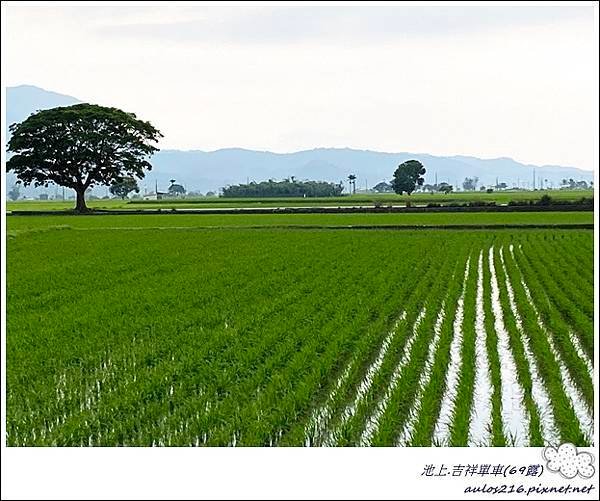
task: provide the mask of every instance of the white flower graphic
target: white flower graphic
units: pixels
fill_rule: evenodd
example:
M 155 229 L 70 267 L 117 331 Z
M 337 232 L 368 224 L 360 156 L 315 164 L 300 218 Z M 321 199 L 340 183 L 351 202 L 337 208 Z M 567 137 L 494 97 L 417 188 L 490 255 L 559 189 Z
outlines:
M 587 452 L 578 452 L 576 446 L 570 443 L 566 443 L 561 445 L 557 448 L 549 446 L 544 449 L 543 456 L 547 463 L 547 469 L 553 472 L 558 472 L 564 477 L 568 479 L 572 479 L 578 474 L 584 478 L 590 478 L 595 474 L 594 460 L 594 456 Z

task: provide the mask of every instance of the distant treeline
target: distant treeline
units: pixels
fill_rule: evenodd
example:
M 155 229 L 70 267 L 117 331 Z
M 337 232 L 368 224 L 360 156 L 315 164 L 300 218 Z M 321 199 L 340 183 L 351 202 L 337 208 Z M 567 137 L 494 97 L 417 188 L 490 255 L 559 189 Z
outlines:
M 510 207 L 518 208 L 523 207 L 545 207 L 560 206 L 561 208 L 567 206 L 572 207 L 593 208 L 594 202 L 593 197 L 582 197 L 576 200 L 569 200 L 555 199 L 544 193 L 538 200 L 511 200 L 506 204 Z M 427 204 L 426 208 L 451 207 L 493 207 L 497 206 L 496 201 L 477 200 L 473 200 L 465 203 L 453 202 L 443 204 L 432 202 Z
M 228 198 L 261 197 L 333 197 L 342 195 L 343 185 L 329 182 L 319 181 L 299 181 L 292 178 L 280 181 L 270 180 L 257 183 L 253 182 L 225 187 L 222 191 L 222 196 Z

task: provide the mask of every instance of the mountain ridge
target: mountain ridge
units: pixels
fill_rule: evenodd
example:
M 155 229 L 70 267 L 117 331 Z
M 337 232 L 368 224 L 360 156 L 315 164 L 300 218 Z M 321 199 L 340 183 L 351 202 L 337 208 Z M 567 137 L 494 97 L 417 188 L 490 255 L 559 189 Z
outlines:
M 427 153 L 393 152 L 345 147 L 320 147 L 289 152 L 276 152 L 237 147 L 212 150 L 192 149 L 188 150 L 164 149 L 155 154 L 151 161 L 154 167 L 140 183 L 143 191 L 153 191 L 155 184 L 164 189 L 172 177 L 189 190 L 200 191 L 217 191 L 224 186 L 253 180 L 280 179 L 293 176 L 299 179 L 310 179 L 336 182 L 345 181 L 350 173 L 358 176 L 357 187 L 362 189 L 390 179 L 398 164 L 409 159 L 416 159 L 422 162 L 427 170 L 424 182 L 429 183 L 444 181 L 459 187 L 465 177 L 478 176 L 481 185 L 495 184 L 497 179 L 512 186 L 518 183 L 524 187 L 533 185 L 534 169 L 537 181 L 541 179 L 549 185 L 558 186 L 563 178 L 593 181 L 593 172 L 568 166 L 523 164 L 507 156 L 484 159 L 469 155 L 434 155 Z M 14 121 L 21 121 L 37 110 L 80 103 L 80 99 L 28 85 L 7 88 L 6 106 L 7 126 Z M 10 173 L 7 177 L 7 191 L 16 178 Z M 29 188 L 22 190 L 26 194 L 40 193 L 40 189 Z M 105 194 L 106 189 L 99 189 L 98 194 Z

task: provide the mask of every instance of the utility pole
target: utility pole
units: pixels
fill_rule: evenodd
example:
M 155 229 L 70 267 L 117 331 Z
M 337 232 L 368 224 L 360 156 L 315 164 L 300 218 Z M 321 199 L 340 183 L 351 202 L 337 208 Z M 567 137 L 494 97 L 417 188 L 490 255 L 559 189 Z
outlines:
M 533 172 L 533 190 L 537 189 L 536 188 L 535 170 L 535 169 L 534 167 Z

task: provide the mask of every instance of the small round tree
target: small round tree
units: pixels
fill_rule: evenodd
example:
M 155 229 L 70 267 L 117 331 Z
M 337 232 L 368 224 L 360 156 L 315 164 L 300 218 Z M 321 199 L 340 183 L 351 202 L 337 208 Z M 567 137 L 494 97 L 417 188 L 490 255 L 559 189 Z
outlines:
M 9 197 L 11 201 L 17 201 L 20 195 L 20 191 L 19 186 L 15 185 L 13 185 L 11 189 L 11 190 L 8 191 L 8 197 Z
M 169 195 L 176 196 L 178 196 L 185 195 L 186 191 L 184 187 L 182 185 L 174 183 L 170 185 L 168 189 Z
M 409 195 L 414 192 L 417 186 L 422 186 L 424 182 L 424 178 L 423 177 L 426 172 L 426 170 L 420 162 L 416 160 L 409 160 L 401 164 L 400 164 L 394 173 L 394 176 L 391 182 L 392 187 L 395 193 L 400 194 L 405 192 Z
M 144 171 L 153 168 L 147 159 L 159 149 L 153 145 L 163 135 L 148 122 L 140 120 L 132 113 L 127 113 L 119 109 L 89 104 L 79 104 L 71 106 L 55 108 L 37 112 L 22 122 L 10 125 L 12 135 L 7 150 L 15 154 L 7 161 L 7 171 L 14 171 L 19 181 L 26 185 L 47 186 L 51 183 L 73 189 L 77 198 L 75 211 L 79 213 L 88 211 L 85 201 L 85 190 L 97 185 L 109 185 L 122 181 L 126 176 L 144 178 Z
M 139 193 L 139 187 L 135 178 L 130 176 L 126 176 L 120 179 L 117 179 L 111 184 L 110 189 L 111 194 L 119 197 L 124 200 L 131 192 Z

